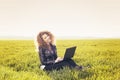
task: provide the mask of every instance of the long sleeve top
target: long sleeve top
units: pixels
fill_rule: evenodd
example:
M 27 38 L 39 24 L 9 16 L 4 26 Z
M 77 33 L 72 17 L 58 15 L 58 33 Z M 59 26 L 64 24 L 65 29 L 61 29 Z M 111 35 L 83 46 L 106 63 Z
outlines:
M 49 50 L 45 48 L 39 47 L 39 53 L 40 61 L 42 65 L 53 64 L 54 64 L 57 57 L 57 53 L 56 46 L 55 45 L 51 45 L 51 49 L 53 50 Z

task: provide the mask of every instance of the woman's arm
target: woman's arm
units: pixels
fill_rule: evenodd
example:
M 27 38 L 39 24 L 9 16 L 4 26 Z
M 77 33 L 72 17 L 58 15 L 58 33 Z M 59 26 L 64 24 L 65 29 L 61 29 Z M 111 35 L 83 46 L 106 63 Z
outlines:
M 40 60 L 43 65 L 54 63 L 55 63 L 54 59 L 53 61 L 47 61 L 47 60 L 44 54 L 44 51 L 41 47 L 39 50 L 39 54 Z
M 57 56 L 57 49 L 55 45 L 52 47 L 54 47 L 55 53 L 55 63 L 56 63 L 63 60 L 63 58 Z
M 63 60 L 64 59 L 60 57 L 56 57 L 58 58 L 55 60 L 55 63 L 59 62 Z
M 53 45 L 53 46 L 55 53 L 55 60 L 56 60 L 58 56 L 57 55 L 57 50 L 56 45 Z

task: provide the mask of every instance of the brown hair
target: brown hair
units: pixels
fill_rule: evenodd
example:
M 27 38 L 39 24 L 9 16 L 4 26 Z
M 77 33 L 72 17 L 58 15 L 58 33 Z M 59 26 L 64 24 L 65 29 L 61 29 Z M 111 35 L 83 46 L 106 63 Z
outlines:
M 45 43 L 42 37 L 42 35 L 47 34 L 49 36 L 50 36 L 52 46 L 53 45 L 55 45 L 55 41 L 54 36 L 51 32 L 47 31 L 42 31 L 38 33 L 36 41 L 37 43 L 36 47 L 38 48 L 39 47 L 48 48 L 47 44 Z

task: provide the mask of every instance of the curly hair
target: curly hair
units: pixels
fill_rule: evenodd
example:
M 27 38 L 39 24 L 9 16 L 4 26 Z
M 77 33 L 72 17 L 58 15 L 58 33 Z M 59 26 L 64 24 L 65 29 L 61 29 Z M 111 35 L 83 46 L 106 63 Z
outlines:
M 45 43 L 42 37 L 42 35 L 47 34 L 49 36 L 50 36 L 52 46 L 53 45 L 55 45 L 55 40 L 54 36 L 51 32 L 47 31 L 42 31 L 38 33 L 36 39 L 35 43 L 36 41 L 35 45 L 36 43 L 36 48 L 40 47 L 47 48 L 48 48 L 47 44 Z

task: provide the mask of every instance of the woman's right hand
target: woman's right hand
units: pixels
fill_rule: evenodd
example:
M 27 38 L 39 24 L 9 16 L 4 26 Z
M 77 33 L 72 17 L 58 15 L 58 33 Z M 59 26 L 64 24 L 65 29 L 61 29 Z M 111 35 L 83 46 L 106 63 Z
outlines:
M 63 60 L 64 59 L 60 57 L 56 57 L 58 58 L 55 60 L 55 64 L 56 63 Z

